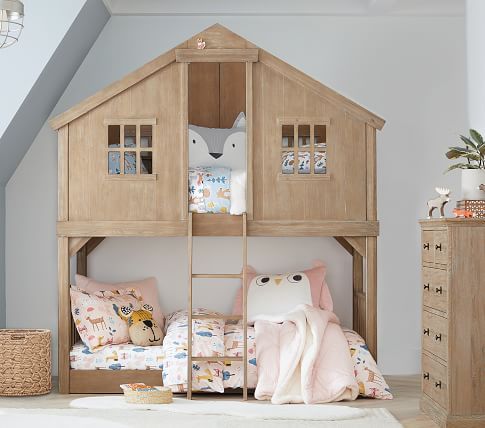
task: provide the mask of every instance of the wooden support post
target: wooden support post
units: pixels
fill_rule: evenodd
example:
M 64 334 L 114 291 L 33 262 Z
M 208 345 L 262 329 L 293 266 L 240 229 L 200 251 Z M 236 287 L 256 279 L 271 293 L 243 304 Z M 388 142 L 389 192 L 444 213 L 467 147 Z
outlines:
M 368 346 L 375 359 L 377 360 L 377 236 L 367 236 L 366 241 L 366 302 L 365 317 L 366 321 L 365 328 L 366 333 L 365 338 Z M 377 185 L 376 162 L 376 129 L 366 123 L 366 135 L 367 181 L 367 221 L 373 221 L 377 220 Z
M 193 287 L 193 275 L 192 277 L 193 269 L 192 263 L 193 255 L 193 231 L 192 227 L 193 221 L 192 213 L 190 211 L 188 219 L 188 228 L 187 232 L 188 238 L 188 322 L 187 345 L 187 354 L 188 352 L 187 361 L 187 399 L 191 400 L 192 398 L 192 334 L 192 325 L 193 303 L 192 295 Z
M 189 159 L 188 150 L 188 118 L 189 104 L 188 99 L 189 95 L 188 78 L 188 72 L 189 63 L 183 63 L 179 65 L 180 69 L 181 79 L 180 86 L 181 84 L 181 100 L 182 104 L 180 121 L 181 121 L 182 132 L 181 161 L 181 168 L 180 172 L 181 176 L 181 183 L 187 183 L 187 175 Z M 184 184 L 181 194 L 181 203 L 180 220 L 187 220 L 188 206 L 188 186 Z
M 58 237 L 58 294 L 59 298 L 58 303 L 59 307 L 58 314 L 58 365 L 59 393 L 64 394 L 69 393 L 69 383 L 70 361 L 69 357 L 71 340 L 71 321 L 70 304 L 69 281 L 69 246 L 67 237 Z
M 87 276 L 87 245 L 85 245 L 77 252 L 76 259 L 77 264 L 76 273 L 82 275 Z
M 365 330 L 365 322 L 366 324 L 365 314 L 366 304 L 364 288 L 364 269 L 363 256 L 354 249 L 353 252 L 353 330 L 365 338 L 366 333 Z
M 366 320 L 365 324 L 366 328 L 365 339 L 370 351 L 377 361 L 377 237 L 367 237 L 366 273 L 366 305 L 365 316 Z
M 76 273 L 87 277 L 88 269 L 87 265 L 88 263 L 88 242 L 76 253 Z M 71 316 L 71 337 L 72 341 L 71 346 L 75 344 L 80 338 L 74 321 Z
M 69 254 L 69 238 L 65 236 L 59 236 L 58 239 L 58 367 L 59 393 L 69 393 L 70 358 L 69 357 L 71 341 L 71 315 L 70 311 L 69 268 L 70 261 Z M 59 129 L 58 136 L 58 221 L 68 221 L 69 216 L 69 130 L 68 125 Z
M 246 176 L 247 184 L 246 182 L 247 217 L 249 220 L 253 220 L 253 64 L 247 61 L 246 66 L 246 160 Z
M 247 336 L 248 332 L 247 327 L 248 322 L 247 315 L 247 214 L 243 213 L 242 217 L 243 225 L 242 237 L 243 245 L 243 254 L 242 279 L 243 287 L 242 285 L 243 295 L 243 333 L 244 337 L 243 344 L 243 399 L 245 402 L 248 398 L 248 349 Z

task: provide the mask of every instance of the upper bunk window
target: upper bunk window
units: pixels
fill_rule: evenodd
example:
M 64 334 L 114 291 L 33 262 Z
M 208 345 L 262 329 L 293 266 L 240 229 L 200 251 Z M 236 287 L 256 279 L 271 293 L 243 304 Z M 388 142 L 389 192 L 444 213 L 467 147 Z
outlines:
M 156 119 L 115 119 L 104 121 L 107 126 L 107 174 L 108 178 L 146 178 L 155 177 L 153 169 L 153 144 L 154 126 L 156 123 Z
M 279 176 L 284 179 L 317 179 L 328 178 L 327 167 L 327 129 L 330 121 L 326 119 L 304 118 L 282 118 L 278 120 L 281 131 L 280 149 L 281 153 L 281 168 Z

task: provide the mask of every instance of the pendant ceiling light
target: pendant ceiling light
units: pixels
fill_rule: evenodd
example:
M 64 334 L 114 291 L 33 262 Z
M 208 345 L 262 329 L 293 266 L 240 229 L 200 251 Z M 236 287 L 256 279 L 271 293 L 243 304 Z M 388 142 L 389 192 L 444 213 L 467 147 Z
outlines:
M 10 46 L 18 41 L 23 28 L 24 6 L 22 2 L 18 0 L 0 0 L 0 48 L 4 48 Z

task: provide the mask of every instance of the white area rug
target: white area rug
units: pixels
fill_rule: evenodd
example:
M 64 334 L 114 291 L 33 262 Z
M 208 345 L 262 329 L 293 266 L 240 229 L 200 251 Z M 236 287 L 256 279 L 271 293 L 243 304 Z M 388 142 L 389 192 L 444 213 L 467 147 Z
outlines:
M 246 428 L 250 422 L 251 428 L 272 427 L 310 428 L 317 427 L 354 428 L 366 427 L 385 428 L 401 427 L 400 423 L 385 409 L 364 409 L 326 404 L 322 405 L 287 405 L 277 406 L 262 402 L 247 402 L 223 400 L 213 401 L 191 401 L 181 398 L 175 398 L 173 404 L 163 405 L 133 405 L 125 403 L 123 396 L 99 396 L 75 399 L 70 404 L 73 409 L 63 411 L 77 416 L 99 417 L 101 421 L 120 422 L 123 427 L 148 427 L 155 426 L 162 421 L 164 426 L 182 428 L 202 427 L 233 428 Z M 89 421 L 89 428 L 99 428 L 94 422 Z M 62 415 L 61 410 L 56 410 L 53 416 Z M 1 412 L 0 408 L 0 426 L 3 426 Z M 68 428 L 78 428 L 70 423 Z M 107 428 L 112 428 L 104 425 L 98 425 Z M 152 410 L 142 412 L 139 410 Z

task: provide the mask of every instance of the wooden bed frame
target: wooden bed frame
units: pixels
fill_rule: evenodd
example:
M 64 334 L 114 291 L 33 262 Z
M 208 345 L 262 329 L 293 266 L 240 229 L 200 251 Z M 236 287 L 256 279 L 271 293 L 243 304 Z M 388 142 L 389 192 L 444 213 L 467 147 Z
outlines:
M 193 236 L 241 236 L 241 217 L 219 214 L 188 214 L 187 174 L 188 162 L 187 123 L 213 127 L 230 127 L 238 112 L 245 111 L 247 120 L 247 236 L 334 237 L 353 257 L 353 329 L 363 336 L 375 357 L 377 352 L 377 238 L 379 230 L 376 199 L 376 130 L 383 127 L 385 121 L 225 28 L 216 24 L 51 120 L 50 124 L 58 133 L 58 274 L 59 296 L 59 388 L 61 393 L 119 393 L 119 384 L 133 381 L 160 384 L 160 371 L 83 371 L 70 369 L 69 352 L 77 337 L 70 310 L 70 257 L 77 256 L 77 273 L 87 275 L 88 255 L 108 236 L 188 236 L 189 219 Z M 136 174 L 111 176 L 107 172 L 107 126 L 114 123 L 118 126 L 135 125 L 139 142 L 139 127 L 146 123 L 152 126 L 153 146 L 150 150 L 153 161 L 153 174 L 142 175 L 138 165 Z M 311 156 L 318 148 L 313 143 L 317 123 L 326 126 L 327 173 L 317 176 L 312 165 L 310 174 L 281 175 L 281 151 L 293 151 L 298 157 L 298 143 L 288 150 L 281 147 L 281 126 L 294 124 L 294 137 L 297 142 L 299 126 L 310 126 Z M 206 41 L 206 50 L 196 50 L 199 37 Z M 129 150 L 137 153 L 143 150 L 138 148 Z M 122 157 L 125 149 L 117 149 Z M 169 197 L 172 204 L 163 203 Z

